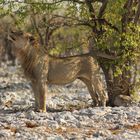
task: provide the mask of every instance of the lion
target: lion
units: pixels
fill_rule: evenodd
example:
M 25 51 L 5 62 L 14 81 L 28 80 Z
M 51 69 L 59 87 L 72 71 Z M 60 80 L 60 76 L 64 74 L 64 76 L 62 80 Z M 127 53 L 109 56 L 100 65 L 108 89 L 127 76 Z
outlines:
M 32 88 L 34 93 L 35 101 L 35 107 L 37 111 L 42 112 L 46 112 L 46 106 L 47 90 L 48 84 L 51 84 L 62 85 L 70 83 L 77 79 L 79 79 L 83 82 L 85 83 L 93 101 L 95 106 L 105 106 L 106 104 L 107 98 L 104 86 L 101 77 L 99 70 L 99 67 L 95 58 L 94 57 L 87 54 L 65 57 L 66 58 L 50 56 L 49 54 L 44 51 L 43 47 L 35 47 L 34 42 L 35 41 L 32 35 L 27 33 L 21 32 L 11 32 L 8 37 L 11 42 L 12 40 L 13 46 L 13 52 L 14 50 L 16 56 L 20 62 L 22 67 L 24 70 L 25 75 L 31 82 Z

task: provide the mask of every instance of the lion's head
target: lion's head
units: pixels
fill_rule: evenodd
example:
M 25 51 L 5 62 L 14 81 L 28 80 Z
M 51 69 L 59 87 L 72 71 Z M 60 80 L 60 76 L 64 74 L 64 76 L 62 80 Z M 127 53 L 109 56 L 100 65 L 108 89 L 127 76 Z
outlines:
M 10 40 L 14 45 L 15 49 L 22 49 L 30 45 L 33 45 L 35 39 L 34 38 L 31 34 L 22 32 L 23 31 L 11 31 L 8 36 L 8 40 Z

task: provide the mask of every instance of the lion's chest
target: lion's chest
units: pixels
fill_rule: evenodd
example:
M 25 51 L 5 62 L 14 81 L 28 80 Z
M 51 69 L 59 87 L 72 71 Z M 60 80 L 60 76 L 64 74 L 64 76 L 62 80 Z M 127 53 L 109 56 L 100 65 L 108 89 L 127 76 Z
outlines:
M 66 84 L 71 82 L 75 80 L 76 78 L 77 80 L 78 73 L 80 69 L 80 60 L 72 59 L 64 60 L 66 61 L 59 59 L 61 60 L 56 60 L 50 61 L 49 66 L 48 76 L 48 80 L 50 84 Z

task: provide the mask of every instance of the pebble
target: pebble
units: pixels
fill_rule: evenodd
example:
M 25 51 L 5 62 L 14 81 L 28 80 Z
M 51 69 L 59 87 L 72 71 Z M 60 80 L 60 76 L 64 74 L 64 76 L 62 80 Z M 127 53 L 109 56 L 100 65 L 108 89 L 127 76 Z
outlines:
M 46 126 L 50 127 L 52 129 L 58 129 L 59 127 L 59 125 L 57 121 L 48 120 Z
M 90 96 L 84 84 L 80 83 L 78 79 L 72 84 L 67 85 L 62 87 L 56 86 L 49 86 L 49 92 L 53 92 L 47 100 L 47 104 L 48 112 L 44 113 L 34 112 L 34 100 L 33 95 L 29 81 L 26 80 L 19 69 L 20 67 L 17 69 L 4 66 L 0 68 L 0 72 L 2 76 L 0 78 L 0 139 L 4 139 L 29 140 L 89 140 L 140 140 L 140 104 L 136 104 L 132 106 L 126 107 L 91 107 L 92 101 Z

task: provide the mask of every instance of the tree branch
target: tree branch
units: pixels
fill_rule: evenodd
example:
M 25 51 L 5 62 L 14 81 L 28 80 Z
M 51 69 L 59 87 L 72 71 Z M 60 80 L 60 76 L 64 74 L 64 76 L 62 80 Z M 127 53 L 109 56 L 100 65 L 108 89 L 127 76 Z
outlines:
M 44 45 L 43 37 L 42 36 L 41 32 L 40 32 L 38 27 L 37 26 L 35 16 L 34 10 L 31 6 L 31 10 L 32 14 L 31 17 L 31 21 L 36 31 L 39 36 L 40 40 L 40 44 L 43 45 Z
M 114 25 L 113 25 L 106 20 L 107 19 L 102 19 L 105 24 L 107 25 L 111 28 L 118 32 L 120 32 L 118 28 Z
M 138 1 L 138 9 L 136 13 L 136 15 L 134 19 L 134 23 L 137 24 L 139 20 L 140 16 L 140 1 Z
M 95 12 L 93 7 L 92 4 L 92 0 L 85 0 L 85 2 L 88 8 L 90 15 L 90 16 L 92 20 L 96 18 Z
M 133 0 L 127 0 L 126 4 L 125 2 L 124 8 L 126 11 L 122 17 L 122 31 L 125 32 L 126 28 L 127 23 L 128 25 L 129 19 L 130 11 L 132 8 Z
M 10 2 L 10 3 L 18 3 L 31 4 L 45 4 L 52 5 L 63 2 L 75 2 L 76 3 L 83 4 L 85 3 L 81 0 L 60 0 L 52 2 L 41 2 L 37 1 L 39 2 L 34 2 L 29 0 L 21 1 L 17 0 L 13 0 L 11 1 Z M 9 1 L 3 1 L 1 2 L 0 3 L 1 4 L 9 4 Z
M 98 18 L 101 18 L 103 16 L 108 3 L 108 0 L 104 0 L 101 7 L 99 11 Z
M 72 17 L 70 17 L 59 15 L 54 15 L 54 17 L 59 18 L 61 18 L 66 21 L 64 23 L 63 22 L 64 26 L 75 26 L 78 25 L 76 26 L 81 25 L 87 26 L 93 28 L 93 26 L 90 22 L 89 20 L 84 20 Z M 71 23 L 73 24 L 69 23 L 72 22 L 67 20 L 71 20 L 77 22 L 75 23 Z
M 96 19 L 96 17 L 94 9 L 92 3 L 94 1 L 90 0 L 85 0 L 85 2 L 89 11 L 90 16 L 92 24 L 94 23 L 93 28 L 92 29 L 94 33 L 99 34 L 100 30 L 99 32 L 97 28 L 97 23 L 95 19 Z

